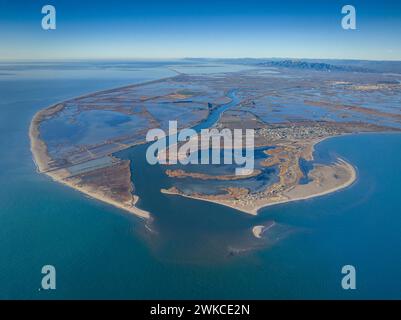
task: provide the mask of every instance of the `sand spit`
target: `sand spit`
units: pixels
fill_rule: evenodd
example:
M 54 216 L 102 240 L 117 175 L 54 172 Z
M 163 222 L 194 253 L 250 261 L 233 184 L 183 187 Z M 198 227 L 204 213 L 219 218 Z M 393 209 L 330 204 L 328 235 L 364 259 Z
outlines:
M 137 195 L 132 195 L 132 201 L 120 202 L 115 200 L 103 192 L 94 188 L 85 185 L 81 185 L 76 181 L 70 181 L 57 174 L 51 173 L 44 173 L 51 177 L 55 181 L 61 183 L 78 191 L 94 199 L 104 202 L 120 209 L 124 210 L 137 216 L 144 219 L 150 219 L 151 217 L 149 212 L 135 207 L 135 205 L 139 199 Z
M 343 189 L 348 187 L 356 180 L 357 176 L 355 168 L 350 164 L 344 160 L 339 158 L 336 162 L 330 165 L 315 165 L 313 169 L 309 172 L 308 176 L 311 181 L 305 184 L 288 185 L 283 178 L 280 184 L 276 184 L 281 187 L 276 191 L 271 192 L 275 187 L 274 185 L 264 192 L 255 195 L 247 193 L 243 191 L 235 194 L 230 189 L 228 194 L 223 197 L 219 196 L 207 196 L 200 194 L 185 194 L 176 188 L 162 189 L 161 192 L 167 194 L 178 195 L 194 199 L 206 201 L 230 207 L 248 214 L 256 215 L 260 209 L 270 206 L 289 202 L 309 199 L 329 194 Z M 325 139 L 316 139 L 308 148 L 309 158 L 313 158 L 312 154 L 314 149 L 314 145 Z M 287 171 L 282 171 L 280 175 L 284 175 Z
M 127 194 L 121 199 L 116 198 L 112 191 L 102 186 L 96 186 L 84 183 L 83 181 L 77 178 L 71 178 L 68 170 L 64 169 L 52 170 L 50 164 L 52 160 L 48 154 L 46 145 L 40 138 L 39 128 L 41 121 L 55 114 L 63 108 L 63 104 L 59 104 L 40 111 L 32 119 L 29 131 L 29 136 L 31 144 L 31 151 L 33 155 L 33 159 L 37 167 L 38 172 L 45 174 L 52 178 L 55 181 L 68 186 L 90 197 L 109 204 L 113 206 L 126 211 L 144 219 L 150 219 L 150 213 L 135 206 L 139 199 L 136 195 L 131 194 L 132 187 L 130 180 L 129 162 L 127 160 L 127 169 L 124 173 L 125 174 L 126 184 L 129 184 L 128 189 L 129 194 Z

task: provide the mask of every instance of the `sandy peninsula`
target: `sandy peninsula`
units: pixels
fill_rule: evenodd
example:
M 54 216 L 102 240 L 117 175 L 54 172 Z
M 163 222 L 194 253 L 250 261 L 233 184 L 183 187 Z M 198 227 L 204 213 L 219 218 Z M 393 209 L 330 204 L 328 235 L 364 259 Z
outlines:
M 279 147 L 267 151 L 270 157 L 265 161 L 264 166 L 270 166 L 279 165 L 279 182 L 270 186 L 263 192 L 252 194 L 245 188 L 227 188 L 225 195 L 206 195 L 197 193 L 191 194 L 186 194 L 174 187 L 169 189 L 162 189 L 161 192 L 173 195 L 178 195 L 194 199 L 212 202 L 217 204 L 224 205 L 251 215 L 257 215 L 258 211 L 264 207 L 296 201 L 304 200 L 329 194 L 346 188 L 356 181 L 357 176 L 355 168 L 343 159 L 338 158 L 336 162 L 329 165 L 315 164 L 313 168 L 308 175 L 309 181 L 305 184 L 300 184 L 300 179 L 303 175 L 299 167 L 299 158 L 302 157 L 309 160 L 313 159 L 314 146 L 326 138 L 326 137 L 302 142 L 281 144 Z
M 260 197 L 258 199 L 246 198 L 240 200 L 236 199 L 231 200 L 227 199 L 215 199 L 200 195 L 187 195 L 174 188 L 166 189 L 162 189 L 161 192 L 167 194 L 184 196 L 185 197 L 214 203 L 230 207 L 248 214 L 257 215 L 259 210 L 269 206 L 296 201 L 309 199 L 329 194 L 340 190 L 346 188 L 355 182 L 357 176 L 356 171 L 351 164 L 341 160 L 338 163 L 331 166 L 320 166 L 314 169 L 310 174 L 315 179 L 304 185 L 298 185 L 287 190 L 280 195 Z
M 138 197 L 132 193 L 132 189 L 131 176 L 129 168 L 129 161 L 114 166 L 108 170 L 113 170 L 119 175 L 124 177 L 123 182 L 127 191 L 123 195 L 119 194 L 118 198 L 111 189 L 104 185 L 98 185 L 91 183 L 86 183 L 78 177 L 71 177 L 71 173 L 66 169 L 53 169 L 51 165 L 52 159 L 48 154 L 46 144 L 41 140 L 40 135 L 39 127 L 42 120 L 58 112 L 63 108 L 63 104 L 59 104 L 38 112 L 31 121 L 29 132 L 29 136 L 31 144 L 31 151 L 33 155 L 33 159 L 39 172 L 47 175 L 57 182 L 68 186 L 90 197 L 106 203 L 123 210 L 143 219 L 150 219 L 150 213 L 135 206 L 138 201 Z

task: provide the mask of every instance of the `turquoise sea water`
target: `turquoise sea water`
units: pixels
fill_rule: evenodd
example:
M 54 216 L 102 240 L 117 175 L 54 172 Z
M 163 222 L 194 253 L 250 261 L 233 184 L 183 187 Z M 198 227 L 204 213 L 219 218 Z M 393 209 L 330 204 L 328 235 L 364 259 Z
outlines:
M 48 299 L 55 298 L 280 298 L 401 298 L 401 170 L 401 134 L 368 134 L 329 139 L 318 145 L 317 152 L 323 157 L 335 153 L 357 166 L 359 180 L 350 188 L 324 197 L 266 208 L 255 218 L 215 204 L 159 194 L 156 189 L 165 181 L 152 182 L 152 178 L 160 177 L 161 169 L 143 164 L 141 148 L 126 150 L 123 155 L 138 160 L 132 163 L 133 178 L 137 183 L 138 192 L 142 198 L 141 207 L 155 210 L 155 220 L 150 226 L 155 233 L 147 232 L 142 222 L 110 206 L 87 198 L 79 193 L 36 173 L 29 149 L 28 129 L 30 121 L 35 112 L 55 102 L 86 93 L 149 79 L 150 72 L 133 71 L 125 76 L 105 70 L 110 73 L 102 78 L 70 74 L 64 76 L 57 71 L 57 81 L 51 76 L 9 79 L 3 76 L 0 82 L 0 147 L 0 298 Z M 259 242 L 250 235 L 252 225 L 262 224 L 271 219 L 282 226 L 283 238 L 270 246 Z M 53 291 L 40 291 L 41 267 L 47 264 L 55 265 L 57 272 L 57 289 Z M 347 264 L 355 265 L 357 273 L 357 290 L 347 292 L 341 288 L 341 267 Z M 233 256 L 227 255 L 227 248 L 249 248 L 245 253 Z M 156 77 L 170 73 L 157 69 Z

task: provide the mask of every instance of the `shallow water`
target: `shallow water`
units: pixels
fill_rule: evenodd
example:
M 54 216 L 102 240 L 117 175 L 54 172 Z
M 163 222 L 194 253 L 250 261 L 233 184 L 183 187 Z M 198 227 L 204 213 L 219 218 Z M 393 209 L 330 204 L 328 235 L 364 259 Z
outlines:
M 254 162 L 253 169 L 261 172 L 257 176 L 235 180 L 225 180 L 213 179 L 203 180 L 190 177 L 172 178 L 169 179 L 169 186 L 175 186 L 180 190 L 187 194 L 197 193 L 210 194 L 223 194 L 227 192 L 223 190 L 228 187 L 241 188 L 247 188 L 251 193 L 255 193 L 263 191 L 270 185 L 278 181 L 278 171 L 276 166 L 272 167 L 266 167 L 261 164 L 268 156 L 264 151 L 272 147 L 263 147 L 255 149 L 246 156 L 244 149 L 241 156 L 250 158 L 252 157 Z M 201 152 L 198 152 L 197 160 L 199 164 L 190 164 L 184 165 L 180 164 L 163 166 L 163 170 L 183 170 L 189 173 L 199 173 L 208 175 L 212 178 L 214 176 L 235 175 L 237 169 L 244 168 L 244 164 L 237 164 L 235 157 L 233 160 L 233 150 L 220 150 L 219 164 L 201 164 Z M 224 164 L 225 157 L 230 160 L 233 164 Z M 209 150 L 209 159 L 211 159 L 211 150 Z M 161 187 L 166 188 L 166 186 Z

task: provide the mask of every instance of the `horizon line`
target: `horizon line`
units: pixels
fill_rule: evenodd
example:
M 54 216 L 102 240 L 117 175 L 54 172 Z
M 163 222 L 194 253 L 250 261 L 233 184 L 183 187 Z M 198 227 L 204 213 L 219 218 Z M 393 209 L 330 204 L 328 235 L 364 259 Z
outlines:
M 0 58 L 0 62 L 47 62 L 58 61 L 69 62 L 104 61 L 150 61 L 189 60 L 243 60 L 247 59 L 252 60 L 271 60 L 275 59 L 286 60 L 330 60 L 334 61 L 338 60 L 349 61 L 360 61 L 383 62 L 401 62 L 401 59 L 397 60 L 391 59 L 377 59 L 355 58 L 311 58 L 305 57 L 301 58 L 297 57 L 167 57 L 149 58 L 145 57 L 115 58 L 73 58 L 17 58 Z

